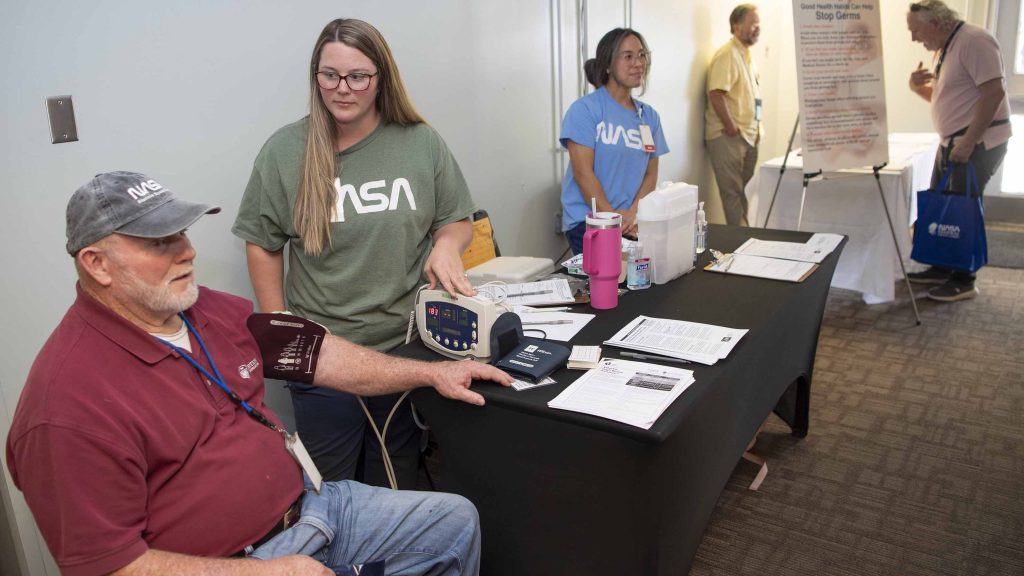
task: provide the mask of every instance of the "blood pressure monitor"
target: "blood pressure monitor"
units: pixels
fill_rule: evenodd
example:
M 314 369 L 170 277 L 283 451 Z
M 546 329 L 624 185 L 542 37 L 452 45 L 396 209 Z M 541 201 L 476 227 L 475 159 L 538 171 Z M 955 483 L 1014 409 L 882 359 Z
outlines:
M 491 329 L 495 321 L 500 315 L 510 311 L 507 305 L 494 302 L 488 299 L 461 295 L 451 295 L 443 290 L 427 290 L 418 292 L 415 312 L 418 332 L 423 342 L 436 351 L 451 358 L 460 359 L 468 357 L 477 360 L 489 362 L 493 353 L 491 349 Z

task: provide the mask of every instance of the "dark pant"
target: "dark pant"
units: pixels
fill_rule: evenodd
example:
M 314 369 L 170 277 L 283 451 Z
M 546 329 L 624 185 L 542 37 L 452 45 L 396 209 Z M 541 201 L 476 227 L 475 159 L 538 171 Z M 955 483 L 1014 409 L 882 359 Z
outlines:
M 982 197 L 986 186 L 1000 166 L 1007 151 L 1007 143 L 986 150 L 983 144 L 977 144 L 968 161 L 973 165 L 978 186 L 975 194 Z M 968 189 L 966 164 L 958 163 L 953 163 L 953 172 L 946 190 L 956 194 L 965 195 Z M 932 177 L 932 188 L 937 189 L 943 174 L 949 164 L 948 157 L 951 147 L 940 146 L 937 152 Z M 975 274 L 970 271 L 933 267 L 940 270 L 949 270 L 951 274 L 951 280 L 958 283 L 969 284 L 974 282 Z
M 381 448 L 355 396 L 347 393 L 289 381 L 288 386 L 290 391 L 298 433 L 324 479 L 330 481 L 353 479 L 375 486 L 389 486 L 383 464 Z M 415 489 L 418 471 L 420 431 L 413 420 L 409 403 L 407 398 L 396 411 L 389 426 L 386 443 L 400 489 Z M 381 433 L 388 414 L 400 394 L 364 398 Z M 362 474 L 357 478 L 357 469 Z
M 990 179 L 998 169 L 1002 162 L 1007 150 L 1007 144 L 1005 143 L 987 150 L 983 144 L 978 144 L 972 153 L 969 160 L 974 167 L 978 186 L 977 194 L 982 194 Z M 966 164 L 954 163 L 953 174 L 947 189 L 953 193 L 965 194 L 967 189 Z M 936 189 L 948 164 L 948 157 L 950 148 L 940 146 L 937 152 L 932 177 L 932 188 Z
M 564 232 L 564 234 L 574 255 L 582 253 L 582 249 L 583 237 L 586 231 L 586 223 L 582 222 L 576 226 Z

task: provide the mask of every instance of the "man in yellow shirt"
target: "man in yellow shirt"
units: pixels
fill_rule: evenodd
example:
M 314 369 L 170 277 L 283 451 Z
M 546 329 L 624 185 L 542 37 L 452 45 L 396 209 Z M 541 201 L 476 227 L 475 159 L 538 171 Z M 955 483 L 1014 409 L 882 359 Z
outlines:
M 743 189 L 752 177 L 756 163 L 761 132 L 761 115 L 762 103 L 759 90 L 759 76 L 748 49 L 758 41 L 760 29 L 757 7 L 751 4 L 740 4 L 734 8 L 729 18 L 732 38 L 715 53 L 709 66 L 707 78 L 708 102 L 706 113 L 706 144 L 718 185 L 727 224 L 747 226 L 747 200 Z

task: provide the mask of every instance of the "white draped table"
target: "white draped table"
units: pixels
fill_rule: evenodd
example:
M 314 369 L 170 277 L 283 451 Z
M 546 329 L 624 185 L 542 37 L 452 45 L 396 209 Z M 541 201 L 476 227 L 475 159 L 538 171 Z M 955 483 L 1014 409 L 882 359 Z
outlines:
M 866 304 L 894 301 L 895 284 L 902 277 L 891 233 L 885 221 L 885 213 L 871 167 L 825 173 L 808 184 L 801 227 L 802 231 L 839 233 L 848 236 L 849 240 L 839 260 L 831 285 L 860 292 Z M 916 218 L 916 192 L 929 188 L 938 139 L 935 134 L 902 133 L 889 135 L 889 163 L 880 173 L 880 180 L 902 255 L 908 266 L 911 247 L 910 226 Z M 803 179 L 801 155 L 795 152 L 790 155 L 772 212 L 768 228 L 796 230 Z M 764 162 L 746 188 L 749 204 L 749 220 L 753 226 L 763 226 L 783 161 L 781 156 Z

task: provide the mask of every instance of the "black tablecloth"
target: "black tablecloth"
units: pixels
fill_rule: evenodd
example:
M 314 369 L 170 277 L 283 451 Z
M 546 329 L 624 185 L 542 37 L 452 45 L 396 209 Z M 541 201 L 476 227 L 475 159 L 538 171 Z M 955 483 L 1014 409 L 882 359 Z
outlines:
M 686 320 L 749 330 L 727 358 L 711 366 L 690 364 L 696 380 L 648 430 L 584 414 L 547 408 L 547 403 L 584 372 L 564 369 L 555 373 L 556 384 L 520 392 L 486 382 L 473 385 L 488 401 L 482 408 L 444 399 L 430 389 L 417 390 L 411 397 L 436 433 L 442 451 L 441 489 L 465 495 L 477 505 L 483 525 L 483 573 L 489 576 L 504 574 L 686 574 L 719 494 L 750 439 L 773 409 L 801 436 L 807 433 L 810 383 L 819 328 L 840 245 L 805 282 L 794 283 L 706 272 L 701 268 L 711 260 L 705 252 L 694 271 L 667 284 L 621 296 L 617 309 L 601 311 L 578 305 L 573 310 L 598 314 L 570 343 L 597 346 L 638 315 Z M 711 225 L 708 246 L 729 253 L 748 238 L 803 242 L 808 233 Z M 405 356 L 437 359 L 421 342 L 415 342 L 396 352 Z M 603 346 L 604 356 L 618 356 L 619 349 Z

